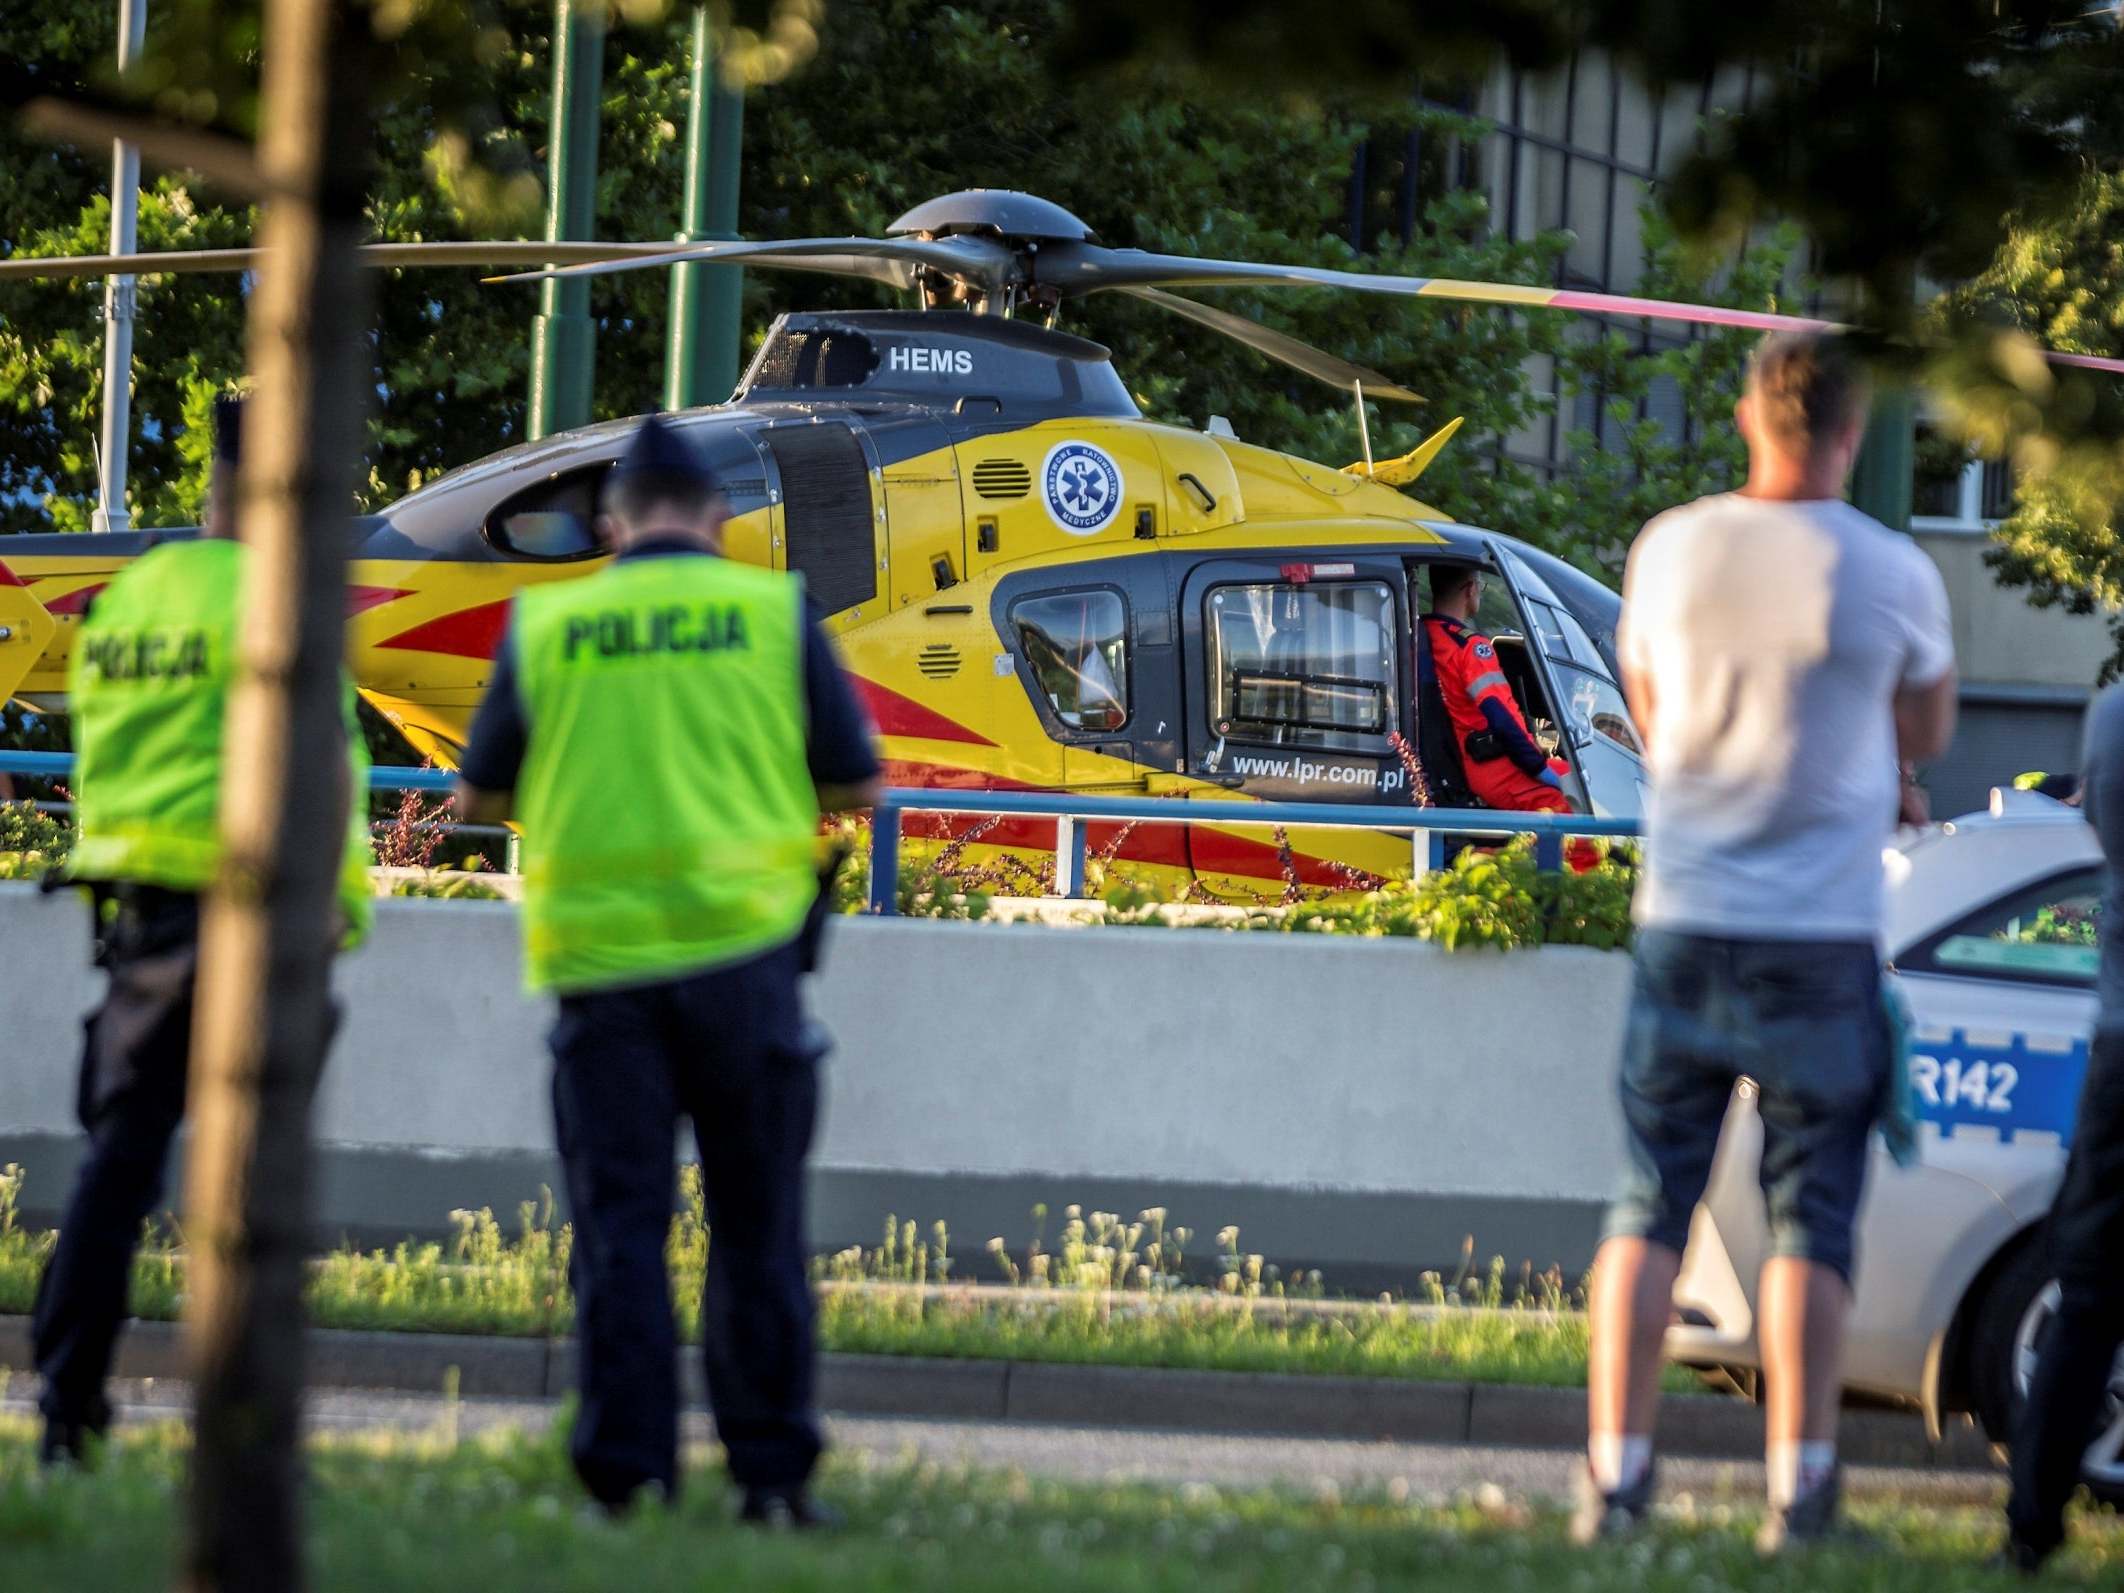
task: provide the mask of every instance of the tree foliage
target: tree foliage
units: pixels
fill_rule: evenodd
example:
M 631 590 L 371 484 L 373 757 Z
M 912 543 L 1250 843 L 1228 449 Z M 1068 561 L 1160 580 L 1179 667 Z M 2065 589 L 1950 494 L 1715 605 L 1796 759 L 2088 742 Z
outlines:
M 1061 0 L 989 0 L 946 8 L 916 0 L 840 0 L 818 32 L 816 58 L 748 99 L 740 229 L 747 237 L 876 231 L 921 198 L 971 185 L 1032 189 L 1072 208 L 1109 241 L 1171 251 L 1432 275 L 1533 282 L 1554 280 L 1562 238 L 1512 242 L 1491 235 L 1480 195 L 1431 182 L 1415 242 L 1384 236 L 1360 259 L 1344 236 L 1353 147 L 1370 132 L 1422 126 L 1429 148 L 1475 129 L 1400 92 L 1345 93 L 1330 102 L 1188 91 L 1188 81 L 1149 69 L 1124 82 L 1057 76 L 1056 50 L 1071 11 Z M 1427 396 L 1423 408 L 1373 407 L 1375 451 L 1400 451 L 1455 414 L 1470 424 L 1420 487 L 1429 502 L 1597 564 L 1654 507 L 1728 482 L 1739 455 L 1723 418 L 1745 337 L 1715 334 L 1663 355 L 1634 354 L 1627 334 L 1587 339 L 1553 317 L 1289 291 L 1218 294 L 1217 302 L 1381 369 Z M 369 216 L 378 239 L 438 239 L 535 231 L 550 87 L 548 0 L 485 0 L 471 46 L 480 67 L 477 101 L 442 98 L 460 79 L 386 73 Z M 434 475 L 522 437 L 532 294 L 460 271 L 395 272 L 380 286 L 373 346 L 379 404 L 365 439 L 364 506 L 387 503 Z M 101 357 L 100 282 L 67 280 L 0 289 L 0 524 L 12 529 L 85 526 L 93 506 Z M 1067 325 L 1107 343 L 1147 414 L 1197 425 L 1224 414 L 1245 438 L 1338 463 L 1358 454 L 1348 399 L 1143 304 L 1110 294 L 1074 307 Z M 240 379 L 241 298 L 235 277 L 142 279 L 130 483 L 140 524 L 192 519 L 205 474 L 202 417 L 211 394 Z M 669 237 L 679 222 L 688 65 L 682 7 L 609 38 L 601 129 L 599 227 L 608 237 Z M 108 237 L 102 160 L 0 128 L 0 251 L 38 255 L 101 252 Z M 659 399 L 667 288 L 664 272 L 598 279 L 598 414 L 639 413 Z M 93 85 L 112 46 L 112 9 L 96 0 L 59 0 L 3 27 L 0 46 L 37 60 L 47 83 Z M 248 205 L 180 173 L 155 175 L 141 207 L 143 248 L 240 244 L 254 220 Z M 1660 233 L 1647 278 L 1654 290 L 1772 304 L 1790 240 L 1769 244 L 1714 275 Z M 746 275 L 746 329 L 755 342 L 773 315 L 790 308 L 890 304 L 881 288 L 756 270 Z M 1568 432 L 1596 405 L 1617 413 L 1571 477 L 1554 481 L 1508 455 L 1504 440 L 1551 419 Z M 1671 381 L 1694 422 L 1685 442 L 1642 418 L 1647 393 Z M 150 48 L 211 0 L 184 0 L 151 16 Z M 1530 356 L 1562 352 L 1561 378 L 1547 390 L 1529 381 Z M 244 118 L 240 73 L 219 92 L 233 127 Z
M 1500 66 L 1536 70 L 1560 66 L 1575 50 L 1604 49 L 1653 86 L 1702 84 L 1722 72 L 1755 71 L 1759 90 L 1746 107 L 1719 115 L 1706 142 L 1679 166 L 1668 197 L 1685 232 L 1735 241 L 1768 214 L 1790 218 L 1817 242 L 1823 272 L 1864 282 L 1872 291 L 1863 313 L 1885 331 L 1906 331 L 1914 308 L 1908 286 L 1923 276 L 1953 281 L 1984 268 L 2007 210 L 2062 203 L 2086 154 L 2124 150 L 2124 41 L 2111 8 L 2076 0 L 1783 0 L 1720 6 L 1697 0 L 1459 0 L 1415 9 L 1391 0 L 1345 0 L 1326 27 L 1315 9 L 1267 0 L 1078 0 L 1057 54 L 1069 68 L 1131 79 L 1189 69 L 1208 90 L 1335 93 L 1403 85 L 1442 70 L 1478 77 Z
M 1999 526 L 1990 561 L 2004 584 L 2025 588 L 2033 604 L 2081 613 L 2124 608 L 2124 386 L 2117 378 L 2050 366 L 2036 356 L 2030 334 L 2049 348 L 2124 356 L 2124 173 L 2089 172 L 2063 216 L 2016 219 L 1990 267 L 1952 296 L 1941 316 L 1982 332 L 1982 355 L 1948 365 L 1948 380 L 1940 384 L 1955 430 L 1983 453 L 2012 456 L 2018 472 L 2013 513 Z M 2117 650 L 2104 672 L 2111 679 L 2124 667 L 2124 613 L 2111 612 Z

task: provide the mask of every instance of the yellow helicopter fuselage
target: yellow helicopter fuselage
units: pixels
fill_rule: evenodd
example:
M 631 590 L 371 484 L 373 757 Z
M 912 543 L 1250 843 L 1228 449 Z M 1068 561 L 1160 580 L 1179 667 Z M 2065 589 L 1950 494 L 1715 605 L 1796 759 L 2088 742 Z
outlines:
M 890 783 L 971 789 L 1407 802 L 1406 755 L 1391 745 L 1414 703 L 1412 560 L 1490 561 L 1492 550 L 1362 467 L 1331 468 L 1233 438 L 1142 420 L 1097 344 L 989 317 L 872 312 L 783 318 L 732 404 L 675 416 L 711 461 L 730 501 L 726 555 L 803 574 L 879 729 Z M 533 582 L 581 577 L 604 562 L 592 525 L 599 480 L 629 439 L 628 422 L 608 422 L 508 450 L 432 482 L 356 528 L 349 565 L 348 658 L 360 690 L 423 754 L 452 763 L 488 681 L 514 592 Z M 1407 836 L 1365 829 L 1309 831 L 1284 849 L 1263 832 L 1148 825 L 1138 833 L 1094 830 L 1093 850 L 1151 869 L 1180 869 L 1216 889 L 1338 884 L 1407 867 Z M 88 602 L 156 533 L 0 538 L 0 558 L 54 623 L 31 660 L 0 651 L 0 691 L 45 706 L 62 699 L 74 636 Z M 1052 845 L 1051 822 L 978 823 L 978 845 L 1023 850 Z

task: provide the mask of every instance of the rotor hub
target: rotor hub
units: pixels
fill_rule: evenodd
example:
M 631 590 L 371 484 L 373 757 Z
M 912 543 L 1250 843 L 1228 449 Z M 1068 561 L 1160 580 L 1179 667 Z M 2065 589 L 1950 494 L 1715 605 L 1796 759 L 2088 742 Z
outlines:
M 975 188 L 927 199 L 903 214 L 886 229 L 887 235 L 936 238 L 976 232 L 1016 243 L 1036 244 L 1051 241 L 1097 241 L 1091 227 L 1063 207 L 1036 195 L 1011 190 Z

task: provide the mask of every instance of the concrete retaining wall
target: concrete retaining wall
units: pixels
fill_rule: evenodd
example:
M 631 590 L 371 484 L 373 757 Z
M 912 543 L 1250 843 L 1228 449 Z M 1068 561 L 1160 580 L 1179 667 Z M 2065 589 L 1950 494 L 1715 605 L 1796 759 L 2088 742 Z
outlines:
M 886 1214 L 950 1224 L 964 1274 L 992 1233 L 1022 1245 L 1037 1201 L 1051 1207 L 1050 1241 L 1066 1202 L 1129 1214 L 1156 1204 L 1196 1230 L 1199 1254 L 1220 1225 L 1239 1224 L 1242 1249 L 1328 1271 L 1330 1283 L 1354 1289 L 1455 1260 L 1468 1233 L 1481 1255 L 1582 1267 L 1621 1157 L 1612 1081 L 1628 968 L 1622 956 L 1574 949 L 1451 956 L 1414 942 L 1156 929 L 1068 929 L 867 919 L 838 920 L 811 1000 L 836 1039 L 813 1179 L 813 1239 L 823 1247 L 874 1241 Z M 491 1204 L 506 1212 L 554 1179 L 543 1038 L 549 1008 L 523 995 L 512 905 L 382 901 L 373 941 L 338 970 L 346 1018 L 319 1101 L 320 1222 L 368 1238 L 436 1228 L 452 1207 Z M 0 884 L 0 1157 L 27 1165 L 32 1215 L 52 1213 L 76 1155 L 72 1115 L 80 1017 L 97 997 L 81 903 Z

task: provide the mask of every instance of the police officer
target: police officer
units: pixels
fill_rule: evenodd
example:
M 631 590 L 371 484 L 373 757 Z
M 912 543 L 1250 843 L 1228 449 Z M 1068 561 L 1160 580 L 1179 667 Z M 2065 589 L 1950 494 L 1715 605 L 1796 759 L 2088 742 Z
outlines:
M 680 1116 L 693 1122 L 712 1234 L 702 1325 L 709 1397 L 747 1521 L 806 1528 L 826 1519 L 806 1488 L 822 1444 L 813 1413 L 813 1311 L 805 1267 L 802 1176 L 816 1111 L 821 1040 L 804 1019 L 797 983 L 819 885 L 813 862 L 820 811 L 869 805 L 879 772 L 867 722 L 793 578 L 720 558 L 725 508 L 707 463 L 673 430 L 651 416 L 603 484 L 599 531 L 618 556 L 596 575 L 522 591 L 461 766 L 460 804 L 475 820 L 515 816 L 522 822 L 527 982 L 559 996 L 551 1042 L 556 1133 L 574 1223 L 580 1399 L 571 1455 L 587 1490 L 616 1513 L 643 1491 L 670 1497 L 678 1484 L 676 1346 L 663 1247 L 675 1201 L 672 1133 Z
M 40 1454 L 48 1463 L 76 1459 L 111 1420 L 104 1385 L 127 1307 L 131 1260 L 144 1221 L 162 1195 L 169 1145 L 184 1113 L 198 947 L 199 896 L 219 867 L 218 809 L 224 721 L 235 670 L 243 547 L 233 540 L 234 476 L 241 430 L 240 400 L 224 399 L 215 407 L 215 460 L 202 537 L 157 546 L 120 572 L 97 598 L 73 649 L 69 691 L 76 759 L 74 786 L 80 832 L 64 877 L 90 884 L 95 911 L 96 961 L 109 975 L 104 1001 L 87 1019 L 77 1107 L 89 1143 L 33 1306 L 33 1344 L 45 1424 Z M 350 941 L 370 916 L 365 812 L 354 805 L 341 896 Z M 350 754 L 366 769 L 349 689 Z
M 2014 1426 L 2006 1556 L 2015 1569 L 2033 1573 L 2064 1544 L 2066 1505 L 2078 1487 L 2086 1454 L 2109 1403 L 2124 1332 L 2124 1280 L 2116 1264 L 2124 1249 L 2124 687 L 2110 686 L 2095 699 L 2085 716 L 2079 795 L 2105 857 L 2105 888 L 2099 922 L 2098 1009 L 2065 1172 L 2040 1241 L 2057 1278 L 2059 1298 Z
M 1432 568 L 1432 611 L 1422 618 L 1437 680 L 1463 761 L 1468 787 L 1485 806 L 1504 811 L 1567 813 L 1574 811 L 1560 784 L 1570 766 L 1547 756 L 1533 739 L 1506 677 L 1498 666 L 1492 639 L 1471 628 L 1485 589 L 1482 572 L 1472 567 L 1442 566 Z

